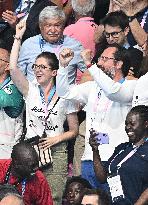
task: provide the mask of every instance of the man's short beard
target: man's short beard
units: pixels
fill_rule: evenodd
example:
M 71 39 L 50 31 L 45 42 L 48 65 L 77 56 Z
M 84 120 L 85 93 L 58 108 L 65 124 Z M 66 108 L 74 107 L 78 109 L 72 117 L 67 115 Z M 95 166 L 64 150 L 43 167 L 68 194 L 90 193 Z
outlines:
M 112 79 L 114 79 L 115 75 L 115 69 L 113 68 L 107 71 L 104 70 L 104 73 L 110 77 Z

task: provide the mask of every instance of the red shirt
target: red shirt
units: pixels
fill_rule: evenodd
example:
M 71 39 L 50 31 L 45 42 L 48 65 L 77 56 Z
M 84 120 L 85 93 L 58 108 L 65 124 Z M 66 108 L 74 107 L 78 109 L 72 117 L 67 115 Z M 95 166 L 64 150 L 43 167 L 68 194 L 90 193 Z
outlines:
M 23 195 L 25 205 L 53 205 L 53 199 L 52 201 L 51 191 L 49 187 L 48 183 L 46 179 L 41 171 L 36 171 L 34 178 L 29 181 L 26 183 L 24 197 Z M 0 183 L 4 183 L 5 176 L 6 174 L 11 161 L 12 160 L 0 160 Z M 16 184 L 14 183 L 18 181 L 17 180 L 14 176 L 10 175 L 9 182 L 9 184 Z M 22 190 L 22 186 L 21 182 L 18 186 L 17 184 L 17 188 L 21 195 Z

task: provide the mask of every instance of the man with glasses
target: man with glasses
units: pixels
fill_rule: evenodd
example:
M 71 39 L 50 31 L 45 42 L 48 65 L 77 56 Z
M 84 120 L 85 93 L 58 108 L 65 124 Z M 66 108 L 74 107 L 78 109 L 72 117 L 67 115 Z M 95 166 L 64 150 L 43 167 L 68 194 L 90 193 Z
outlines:
M 13 145 L 17 143 L 20 138 L 22 133 L 23 124 L 22 122 L 22 118 L 21 114 L 23 106 L 23 98 L 22 96 L 12 81 L 9 74 L 9 52 L 2 41 L 0 43 L 0 159 L 8 159 L 11 157 L 11 153 Z
M 122 103 L 122 104 L 114 102 L 109 100 L 105 92 L 97 85 L 95 81 L 90 81 L 79 85 L 69 86 L 68 79 L 68 72 L 69 68 L 68 64 L 73 57 L 73 52 L 69 49 L 64 49 L 60 54 L 60 63 L 61 67 L 58 71 L 57 80 L 56 78 L 57 86 L 57 92 L 60 97 L 71 100 L 75 100 L 80 102 L 86 104 L 86 127 L 85 144 L 85 148 L 84 153 L 82 159 L 81 173 L 82 177 L 88 180 L 94 188 L 99 187 L 103 188 L 96 178 L 93 168 L 93 154 L 90 145 L 89 146 L 90 129 L 95 129 L 99 133 L 106 134 L 109 139 L 109 144 L 102 144 L 100 147 L 101 158 L 103 161 L 107 161 L 116 146 L 120 143 L 124 142 L 128 139 L 124 130 L 124 126 L 125 118 L 130 107 L 126 104 Z M 129 58 L 126 50 L 118 45 L 114 44 L 106 48 L 98 60 L 97 66 L 105 73 L 117 82 L 123 83 L 130 67 L 130 63 Z M 91 59 L 92 54 L 90 50 L 83 50 L 82 55 L 83 59 L 88 68 L 91 67 L 90 61 L 86 60 L 88 55 Z M 97 72 L 96 75 L 97 78 Z
M 116 43 L 126 48 L 126 49 L 131 46 L 128 44 L 127 37 L 129 30 L 129 22 L 128 18 L 125 13 L 124 13 L 121 11 L 116 11 L 114 12 L 108 13 L 104 19 L 102 19 L 101 23 L 104 27 L 104 31 L 102 36 L 97 46 L 97 53 L 95 59 L 97 60 L 98 58 L 106 47 L 111 44 Z

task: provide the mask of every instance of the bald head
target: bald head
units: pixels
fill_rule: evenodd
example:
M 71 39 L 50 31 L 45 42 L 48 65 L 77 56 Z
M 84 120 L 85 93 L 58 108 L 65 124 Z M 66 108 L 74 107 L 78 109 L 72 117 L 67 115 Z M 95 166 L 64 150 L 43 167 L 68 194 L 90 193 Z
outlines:
M 26 178 L 34 175 L 36 170 L 38 169 L 39 163 L 38 156 L 35 150 L 29 143 L 25 142 L 21 142 L 21 143 L 16 144 L 13 148 L 11 156 L 12 160 L 12 170 L 13 170 L 16 177 L 21 178 Z
M 0 205 L 24 205 L 23 199 L 19 196 L 15 195 L 8 195 L 6 196 L 1 200 Z

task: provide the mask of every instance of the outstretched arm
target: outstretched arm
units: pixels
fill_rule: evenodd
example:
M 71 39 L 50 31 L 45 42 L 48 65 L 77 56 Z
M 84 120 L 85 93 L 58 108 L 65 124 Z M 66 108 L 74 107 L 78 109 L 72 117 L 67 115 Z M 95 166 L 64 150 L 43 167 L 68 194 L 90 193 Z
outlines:
M 126 81 L 122 84 L 119 83 L 114 81 L 103 72 L 96 64 L 92 65 L 91 64 L 92 54 L 90 50 L 89 49 L 85 49 L 87 50 L 82 51 L 81 55 L 87 67 L 88 65 L 89 67 L 88 69 L 93 78 L 99 86 L 105 93 L 108 97 L 110 99 L 114 101 L 125 103 L 131 103 L 131 102 L 133 98 L 134 89 L 136 84 L 136 80 Z
M 72 59 L 74 55 L 74 53 L 71 49 L 67 48 L 64 48 L 60 53 L 59 59 L 60 67 L 57 73 L 56 84 L 56 89 L 58 96 L 59 96 L 65 99 L 74 100 L 78 101 L 81 103 L 87 103 L 89 92 L 89 88 L 90 90 L 91 84 L 89 83 L 84 83 L 80 85 L 69 85 L 68 76 L 68 69 L 69 69 L 68 65 L 69 63 Z
M 20 22 L 16 27 L 16 34 L 14 38 L 14 42 L 12 48 L 10 56 L 10 71 L 11 77 L 13 81 L 17 87 L 24 96 L 27 96 L 29 87 L 29 84 L 27 80 L 20 70 L 18 69 L 17 64 L 19 52 L 21 44 L 21 40 L 24 33 L 26 29 L 26 23 L 24 22 Z
M 107 174 L 102 164 L 101 159 L 100 157 L 98 148 L 99 144 L 97 143 L 96 136 L 96 132 L 94 130 L 90 130 L 90 136 L 89 141 L 91 148 L 92 146 L 93 156 L 93 161 L 94 169 L 96 176 L 101 183 L 104 183 L 105 182 L 107 178 Z

